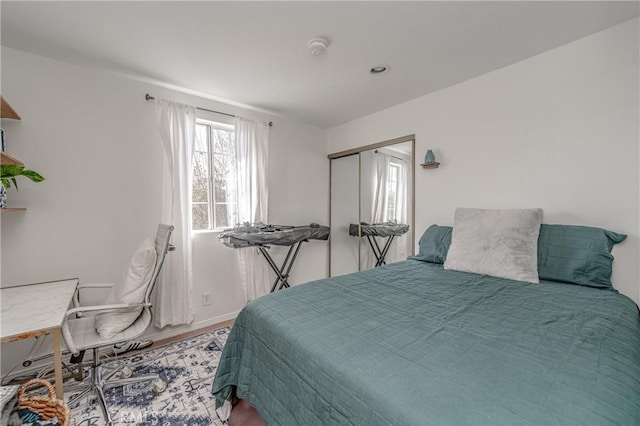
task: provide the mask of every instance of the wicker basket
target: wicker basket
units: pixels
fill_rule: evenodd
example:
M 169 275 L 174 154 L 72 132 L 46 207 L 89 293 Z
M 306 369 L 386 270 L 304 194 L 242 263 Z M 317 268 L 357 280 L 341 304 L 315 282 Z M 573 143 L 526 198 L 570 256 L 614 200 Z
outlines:
M 48 421 L 57 416 L 60 426 L 68 426 L 70 422 L 70 410 L 67 404 L 62 400 L 56 398 L 55 392 L 53 386 L 48 381 L 41 379 L 32 379 L 25 383 L 20 389 L 18 395 L 18 405 L 20 409 L 25 408 L 43 417 L 43 419 Z M 49 391 L 49 396 L 37 396 L 25 397 L 24 394 L 28 387 L 34 384 L 38 384 L 43 386 Z

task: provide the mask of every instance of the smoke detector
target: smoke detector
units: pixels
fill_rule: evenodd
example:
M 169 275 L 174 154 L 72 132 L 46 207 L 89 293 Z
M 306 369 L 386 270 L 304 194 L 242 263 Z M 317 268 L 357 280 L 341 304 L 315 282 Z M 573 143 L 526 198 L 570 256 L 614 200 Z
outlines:
M 318 56 L 323 54 L 326 50 L 330 42 L 326 39 L 321 37 L 315 37 L 308 41 L 307 45 L 310 52 L 313 56 Z

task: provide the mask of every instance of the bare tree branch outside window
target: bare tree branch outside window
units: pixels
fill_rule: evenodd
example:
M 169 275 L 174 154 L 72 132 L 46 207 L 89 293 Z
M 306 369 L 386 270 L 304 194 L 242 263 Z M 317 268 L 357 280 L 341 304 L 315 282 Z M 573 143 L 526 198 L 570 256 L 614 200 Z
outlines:
M 228 228 L 234 226 L 238 221 L 236 164 L 235 153 L 235 132 L 224 127 L 208 123 L 197 123 L 195 148 L 193 163 L 193 176 L 192 225 L 194 230 L 207 230 Z

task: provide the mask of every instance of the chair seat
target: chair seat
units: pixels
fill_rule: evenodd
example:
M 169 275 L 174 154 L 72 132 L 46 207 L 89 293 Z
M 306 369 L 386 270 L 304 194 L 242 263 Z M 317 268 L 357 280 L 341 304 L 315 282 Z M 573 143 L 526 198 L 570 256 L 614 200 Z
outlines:
M 90 316 L 67 320 L 70 332 L 73 337 L 73 341 L 79 350 L 91 349 L 97 347 L 110 346 L 114 344 L 134 339 L 142 335 L 151 322 L 151 315 L 148 309 L 144 309 L 142 313 L 134 323 L 121 332 L 110 338 L 105 338 L 99 335 L 95 328 L 95 316 Z

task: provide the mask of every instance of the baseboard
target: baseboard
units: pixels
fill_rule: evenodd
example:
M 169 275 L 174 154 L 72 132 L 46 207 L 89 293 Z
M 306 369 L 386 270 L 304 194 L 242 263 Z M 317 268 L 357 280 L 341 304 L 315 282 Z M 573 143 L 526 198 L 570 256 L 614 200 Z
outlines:
M 162 329 L 152 328 L 148 334 L 146 333 L 141 336 L 141 339 L 147 339 L 157 341 L 174 337 L 197 330 L 214 326 L 217 324 L 232 320 L 236 318 L 240 311 L 236 311 L 223 315 L 187 325 L 183 325 L 176 327 L 169 327 Z
M 164 329 L 158 329 L 151 327 L 152 331 L 148 334 L 144 334 L 137 339 L 147 339 L 157 341 L 174 337 L 194 331 L 210 327 L 236 318 L 240 311 L 236 311 L 227 314 L 190 324 L 173 327 L 167 327 Z M 52 365 L 52 353 L 48 352 L 43 354 L 51 358 L 35 362 L 30 367 L 20 367 L 3 377 L 3 382 L 8 382 L 16 378 L 23 376 L 35 375 L 48 365 Z M 91 354 L 89 350 L 85 355 L 86 359 L 91 359 Z

